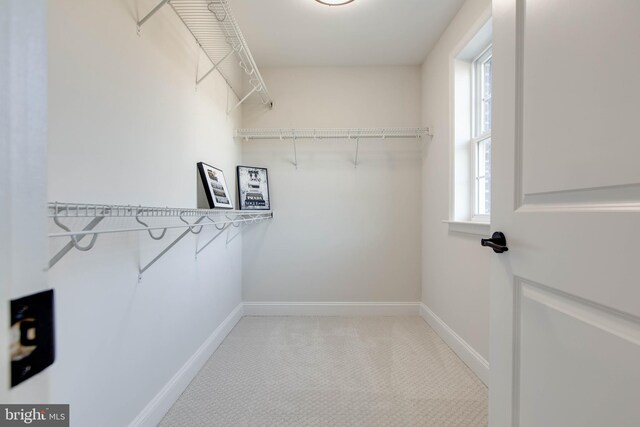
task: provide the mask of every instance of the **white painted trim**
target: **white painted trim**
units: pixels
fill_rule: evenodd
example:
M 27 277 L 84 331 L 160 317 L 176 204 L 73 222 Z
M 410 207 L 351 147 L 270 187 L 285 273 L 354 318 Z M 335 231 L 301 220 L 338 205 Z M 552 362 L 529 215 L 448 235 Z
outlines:
M 244 302 L 244 313 L 248 316 L 414 316 L 419 314 L 420 302 Z
M 456 181 L 455 166 L 455 151 L 456 145 L 455 134 L 456 136 L 455 127 L 456 123 L 455 118 L 455 63 L 456 59 L 464 49 L 492 17 L 492 7 L 490 4 L 481 14 L 478 18 L 459 41 L 449 54 L 448 60 L 449 68 L 448 72 L 449 76 L 448 82 L 449 104 L 448 102 L 449 130 L 448 141 L 449 149 L 449 217 L 454 219 L 456 210 L 455 203 L 455 185 Z
M 129 427 L 146 427 L 156 426 L 179 397 L 233 328 L 243 316 L 243 305 L 241 302 L 215 330 L 199 348 L 146 406 L 129 425 Z
M 10 334 L 4 333 L 10 329 L 10 299 L 21 297 L 49 289 L 45 268 L 48 252 L 46 207 L 47 193 L 48 94 L 47 37 L 47 14 L 48 2 L 43 0 L 26 1 L 0 1 L 0 93 L 2 97 L 0 104 L 0 235 L 2 239 L 0 250 L 0 347 L 8 350 L 10 343 Z M 55 395 L 51 375 L 56 364 L 17 386 L 10 389 L 10 362 L 8 351 L 2 350 L 0 360 L 0 402 L 8 404 L 30 402 L 50 402 Z
M 479 378 L 485 385 L 489 386 L 489 363 L 470 345 L 453 330 L 440 318 L 425 305 L 426 304 L 420 303 L 420 315 L 463 361 Z
M 466 221 L 444 220 L 443 222 L 448 224 L 449 228 L 449 231 L 470 234 L 487 237 L 490 235 L 490 223 L 486 222 L 474 221 Z

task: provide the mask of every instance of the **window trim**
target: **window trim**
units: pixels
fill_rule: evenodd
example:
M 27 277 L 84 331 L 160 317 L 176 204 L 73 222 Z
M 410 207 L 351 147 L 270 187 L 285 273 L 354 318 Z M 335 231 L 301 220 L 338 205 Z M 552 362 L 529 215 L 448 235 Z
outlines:
M 483 236 L 489 236 L 490 224 L 489 218 L 478 218 L 472 222 L 475 192 L 473 186 L 475 179 L 474 171 L 475 167 L 474 152 L 470 144 L 474 131 L 472 127 L 474 120 L 471 95 L 474 82 L 472 63 L 492 42 L 492 25 L 491 8 L 487 7 L 478 19 L 473 23 L 465 34 L 449 52 L 449 110 L 448 119 L 449 131 L 449 211 L 448 220 L 442 220 L 450 232 Z
M 448 224 L 449 230 L 455 232 L 475 235 L 485 237 L 489 237 L 491 233 L 490 232 L 490 223 L 488 222 L 473 221 L 451 220 L 445 220 L 441 222 Z

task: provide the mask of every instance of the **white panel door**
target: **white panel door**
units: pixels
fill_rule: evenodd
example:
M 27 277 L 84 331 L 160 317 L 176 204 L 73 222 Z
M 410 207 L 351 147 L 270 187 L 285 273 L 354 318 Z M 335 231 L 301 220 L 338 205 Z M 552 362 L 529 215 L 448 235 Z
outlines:
M 490 377 L 490 424 L 494 426 L 640 426 L 640 0 L 494 0 L 493 11 L 493 163 L 492 229 L 505 233 L 509 251 L 492 257 Z

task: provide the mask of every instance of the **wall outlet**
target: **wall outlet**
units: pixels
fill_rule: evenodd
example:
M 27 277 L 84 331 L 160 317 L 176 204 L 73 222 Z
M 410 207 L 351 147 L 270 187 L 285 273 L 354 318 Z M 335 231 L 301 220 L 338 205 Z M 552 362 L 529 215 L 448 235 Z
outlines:
M 11 387 L 15 386 L 37 374 L 53 363 L 55 358 L 54 319 L 54 290 L 48 290 L 11 301 L 11 328 L 10 333 L 11 341 L 10 345 L 11 367 Z

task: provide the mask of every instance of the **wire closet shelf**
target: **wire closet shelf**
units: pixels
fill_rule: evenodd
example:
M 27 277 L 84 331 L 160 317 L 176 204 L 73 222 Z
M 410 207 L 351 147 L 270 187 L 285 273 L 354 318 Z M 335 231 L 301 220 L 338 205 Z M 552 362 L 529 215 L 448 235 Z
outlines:
M 207 71 L 196 77 L 196 86 L 216 69 L 239 100 L 236 105 L 228 109 L 229 114 L 252 95 L 257 94 L 262 104 L 272 108 L 273 102 L 244 37 L 230 7 L 228 0 L 162 0 L 137 23 L 139 33 L 143 24 L 149 20 L 164 4 L 169 4 L 193 36 L 200 47 L 208 58 L 212 65 Z M 231 57 L 235 57 L 235 61 L 226 61 Z
M 420 139 L 424 136 L 432 136 L 430 127 L 416 127 L 414 128 L 308 128 L 304 129 L 300 128 L 288 128 L 236 129 L 235 133 L 235 137 L 245 141 L 254 140 L 289 140 L 293 142 L 293 165 L 298 169 L 298 160 L 296 144 L 296 140 L 302 139 L 317 140 L 335 140 L 342 139 L 355 142 L 355 154 L 353 163 L 354 167 L 358 166 L 359 145 L 361 139 L 378 139 L 383 140 L 387 139 L 406 138 Z
M 300 139 L 375 139 L 398 138 L 419 138 L 432 135 L 429 127 L 415 127 L 413 128 L 303 128 L 243 129 L 236 129 L 235 134 L 236 138 L 240 138 L 244 140 L 259 139 L 279 139 L 283 140 Z
M 49 202 L 48 207 L 48 217 L 63 231 L 48 233 L 49 238 L 69 238 L 70 240 L 49 262 L 48 268 L 52 267 L 74 248 L 80 251 L 88 251 L 93 248 L 99 234 L 146 231 L 153 240 L 162 240 L 169 229 L 186 229 L 152 261 L 140 269 L 140 276 L 153 264 L 178 242 L 189 234 L 200 234 L 205 227 L 215 227 L 218 231 L 212 238 L 196 251 L 196 256 L 226 230 L 232 227 L 240 229 L 234 236 L 227 236 L 227 244 L 240 234 L 244 226 L 265 221 L 273 218 L 273 212 L 269 210 L 261 211 L 200 209 L 122 205 Z M 117 219 L 133 218 L 137 224 L 108 228 L 96 228 L 106 218 Z M 82 229 L 72 231 L 68 223 L 75 219 L 91 219 Z M 82 239 L 92 236 L 88 244 L 81 244 Z

